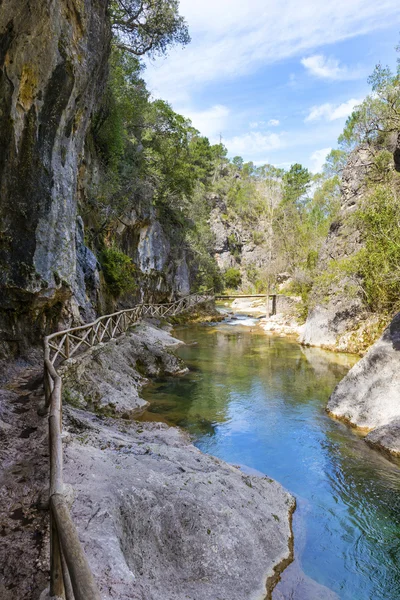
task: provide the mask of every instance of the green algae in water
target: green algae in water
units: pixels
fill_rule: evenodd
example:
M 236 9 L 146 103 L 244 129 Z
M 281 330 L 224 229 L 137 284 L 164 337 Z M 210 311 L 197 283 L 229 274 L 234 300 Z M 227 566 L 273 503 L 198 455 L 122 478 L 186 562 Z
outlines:
M 369 448 L 357 433 L 328 417 L 325 408 L 329 394 L 358 358 L 303 347 L 286 339 L 257 334 L 244 327 L 232 327 L 222 324 L 216 327 L 189 327 L 176 330 L 177 337 L 188 343 L 198 343 L 180 348 L 178 353 L 191 369 L 184 377 L 159 379 L 145 388 L 143 396 L 152 404 L 141 419 L 161 420 L 184 428 L 192 434 L 195 443 L 200 449 L 232 463 L 245 465 L 276 479 L 296 496 L 298 506 L 294 520 L 296 561 L 307 576 L 333 591 L 341 600 L 400 600 L 400 472 L 397 466 Z M 285 594 L 285 574 L 277 589 Z

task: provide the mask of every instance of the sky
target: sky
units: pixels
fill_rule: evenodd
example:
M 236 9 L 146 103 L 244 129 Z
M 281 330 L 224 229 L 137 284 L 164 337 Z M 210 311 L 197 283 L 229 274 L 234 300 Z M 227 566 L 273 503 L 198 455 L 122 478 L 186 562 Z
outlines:
M 257 164 L 269 163 L 286 168 L 297 161 L 315 172 L 319 171 L 329 150 L 337 146 L 337 139 L 351 110 L 370 92 L 367 79 L 378 62 L 395 68 L 397 55 L 395 49 L 400 40 L 400 0 L 301 0 L 212 0 L 180 0 L 180 12 L 187 20 L 192 40 L 189 46 L 172 48 L 166 58 L 157 58 L 147 64 L 145 78 L 153 96 L 168 101 L 177 112 L 191 119 L 194 126 L 213 143 L 219 142 L 221 136 L 231 158 L 238 155 Z

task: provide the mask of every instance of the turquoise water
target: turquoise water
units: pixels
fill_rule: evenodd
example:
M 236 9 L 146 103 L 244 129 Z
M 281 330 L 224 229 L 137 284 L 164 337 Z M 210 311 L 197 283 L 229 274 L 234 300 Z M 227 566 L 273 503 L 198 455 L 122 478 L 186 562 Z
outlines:
M 215 326 L 178 328 L 175 336 L 190 344 L 179 349 L 178 353 L 191 369 L 184 377 L 159 379 L 146 388 L 144 396 L 152 405 L 142 418 L 161 420 L 183 427 L 191 433 L 195 444 L 203 451 L 235 464 L 244 465 L 273 477 L 296 496 L 298 505 L 294 521 L 296 565 L 309 577 L 336 593 L 337 597 L 344 600 L 400 600 L 400 480 L 398 467 L 370 449 L 359 436 L 346 426 L 329 418 L 324 411 L 328 398 L 335 385 L 355 362 L 356 358 L 303 347 L 285 338 L 269 337 L 254 328 L 233 323 Z M 281 591 L 279 598 L 290 598 L 289 592 Z M 285 575 L 275 594 L 285 582 Z M 325 598 L 321 591 L 315 598 Z

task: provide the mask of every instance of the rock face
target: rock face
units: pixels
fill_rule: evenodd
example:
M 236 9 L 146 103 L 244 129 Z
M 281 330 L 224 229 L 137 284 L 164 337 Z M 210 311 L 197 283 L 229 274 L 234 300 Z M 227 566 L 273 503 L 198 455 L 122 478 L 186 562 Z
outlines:
M 219 597 L 234 600 L 263 600 L 267 594 L 266 580 L 275 574 L 273 569 L 290 557 L 290 516 L 295 501 L 279 484 L 267 478 L 244 475 L 240 470 L 197 450 L 180 431 L 161 424 L 134 424 L 112 420 L 103 421 L 74 409 L 68 416 L 70 435 L 65 448 L 65 480 L 74 486 L 76 497 L 72 510 L 73 517 L 104 600 L 214 600 Z
M 87 0 L 83 1 L 57 0 L 53 2 L 6 0 L 1 4 L 0 25 L 0 258 L 1 285 L 0 300 L 2 338 L 10 344 L 23 341 L 27 330 L 33 339 L 39 330 L 53 326 L 60 315 L 62 305 L 72 302 L 81 283 L 77 270 L 76 231 L 77 208 L 75 195 L 80 157 L 91 114 L 101 91 L 106 69 L 110 35 L 106 11 L 108 0 Z
M 268 223 L 260 218 L 257 223 L 247 223 L 239 218 L 228 219 L 226 214 L 227 208 L 225 201 L 219 196 L 211 193 L 209 200 L 211 208 L 210 219 L 211 228 L 215 238 L 214 250 L 217 263 L 223 272 L 232 267 L 240 269 L 244 285 L 251 283 L 248 277 L 252 270 L 265 268 L 268 264 L 269 260 L 268 252 L 265 246 L 265 241 L 268 234 Z
M 339 347 L 343 350 L 347 349 L 346 335 L 354 329 L 365 317 L 359 283 L 357 279 L 347 275 L 344 271 L 336 276 L 328 286 L 321 287 L 315 286 L 312 292 L 311 302 L 313 307 L 309 312 L 302 340 L 304 344 L 335 349 Z M 340 213 L 337 221 L 332 224 L 329 234 L 320 254 L 319 263 L 319 272 L 327 272 L 330 261 L 338 261 L 351 257 L 361 249 L 361 241 L 359 232 L 355 229 L 349 218 L 358 207 L 367 186 L 365 181 L 371 157 L 368 151 L 360 146 L 350 157 L 342 176 L 342 201 Z
M 366 442 L 400 456 L 400 314 L 398 314 L 386 330 L 379 341 L 374 344 L 369 351 L 349 372 L 336 388 L 330 398 L 327 409 L 333 416 L 343 419 L 356 426 L 370 431 L 366 438 Z
M 98 107 L 106 79 L 110 37 L 110 28 L 107 15 L 108 0 L 56 0 L 49 2 L 38 0 L 5 0 L 1 2 L 0 23 L 0 357 L 23 352 L 32 343 L 38 343 L 43 334 L 74 324 L 92 321 L 98 313 L 111 312 L 116 303 L 107 293 L 96 256 L 85 244 L 83 209 L 91 184 L 101 182 L 102 172 L 90 133 L 91 118 Z M 121 226 L 117 236 L 118 246 L 132 258 L 138 269 L 138 296 L 125 301 L 130 305 L 138 301 L 166 301 L 175 295 L 186 295 L 190 289 L 190 267 L 183 244 L 174 242 L 155 211 L 151 199 L 132 198 L 132 213 Z
M 129 418 L 148 405 L 139 395 L 140 390 L 147 381 L 146 377 L 154 377 L 166 374 L 181 374 L 187 370 L 181 360 L 169 351 L 169 348 L 175 348 L 182 343 L 165 331 L 146 323 L 141 323 L 128 333 L 116 339 L 88 350 L 82 355 L 65 363 L 59 371 L 63 378 L 63 386 L 64 402 L 73 404 L 82 408 L 93 410 L 100 414 L 117 415 Z
M 132 258 L 138 269 L 138 279 L 140 294 L 137 300 L 142 301 L 164 302 L 177 295 L 186 295 L 190 293 L 192 276 L 186 249 L 179 241 L 179 236 L 167 232 L 153 206 L 151 196 L 146 200 L 136 201 L 132 199 L 134 206 L 128 218 L 125 218 L 118 231 L 117 238 L 123 251 Z

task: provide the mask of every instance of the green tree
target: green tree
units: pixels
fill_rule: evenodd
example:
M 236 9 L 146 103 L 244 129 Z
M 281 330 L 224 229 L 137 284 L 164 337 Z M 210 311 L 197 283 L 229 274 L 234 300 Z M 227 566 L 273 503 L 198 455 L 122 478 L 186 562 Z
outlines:
M 348 157 L 348 153 L 341 149 L 332 149 L 328 155 L 327 155 L 325 163 L 323 167 L 323 174 L 324 178 L 331 178 L 336 176 L 340 178 L 346 165 Z
M 179 0 L 111 0 L 110 12 L 112 28 L 118 47 L 137 56 L 161 54 L 165 54 L 168 47 L 175 44 L 187 45 L 190 40 L 187 25 L 183 17 L 179 15 Z
M 232 164 L 236 167 L 238 171 L 241 171 L 243 168 L 244 162 L 243 158 L 239 156 L 235 156 L 232 160 Z
M 365 247 L 357 255 L 355 265 L 356 269 L 362 277 L 365 302 L 373 312 L 392 314 L 400 309 L 400 200 L 398 193 L 400 186 L 400 177 L 394 173 L 395 185 L 378 185 L 369 193 L 362 205 L 355 214 L 356 224 L 361 231 Z
M 224 276 L 224 281 L 226 288 L 231 289 L 237 289 L 240 285 L 242 281 L 241 273 L 239 269 L 235 267 L 230 267 L 225 271 Z
M 292 204 L 299 207 L 303 198 L 309 190 L 312 180 L 312 176 L 308 169 L 297 163 L 295 163 L 290 168 L 283 176 L 284 190 L 283 194 L 284 202 Z

